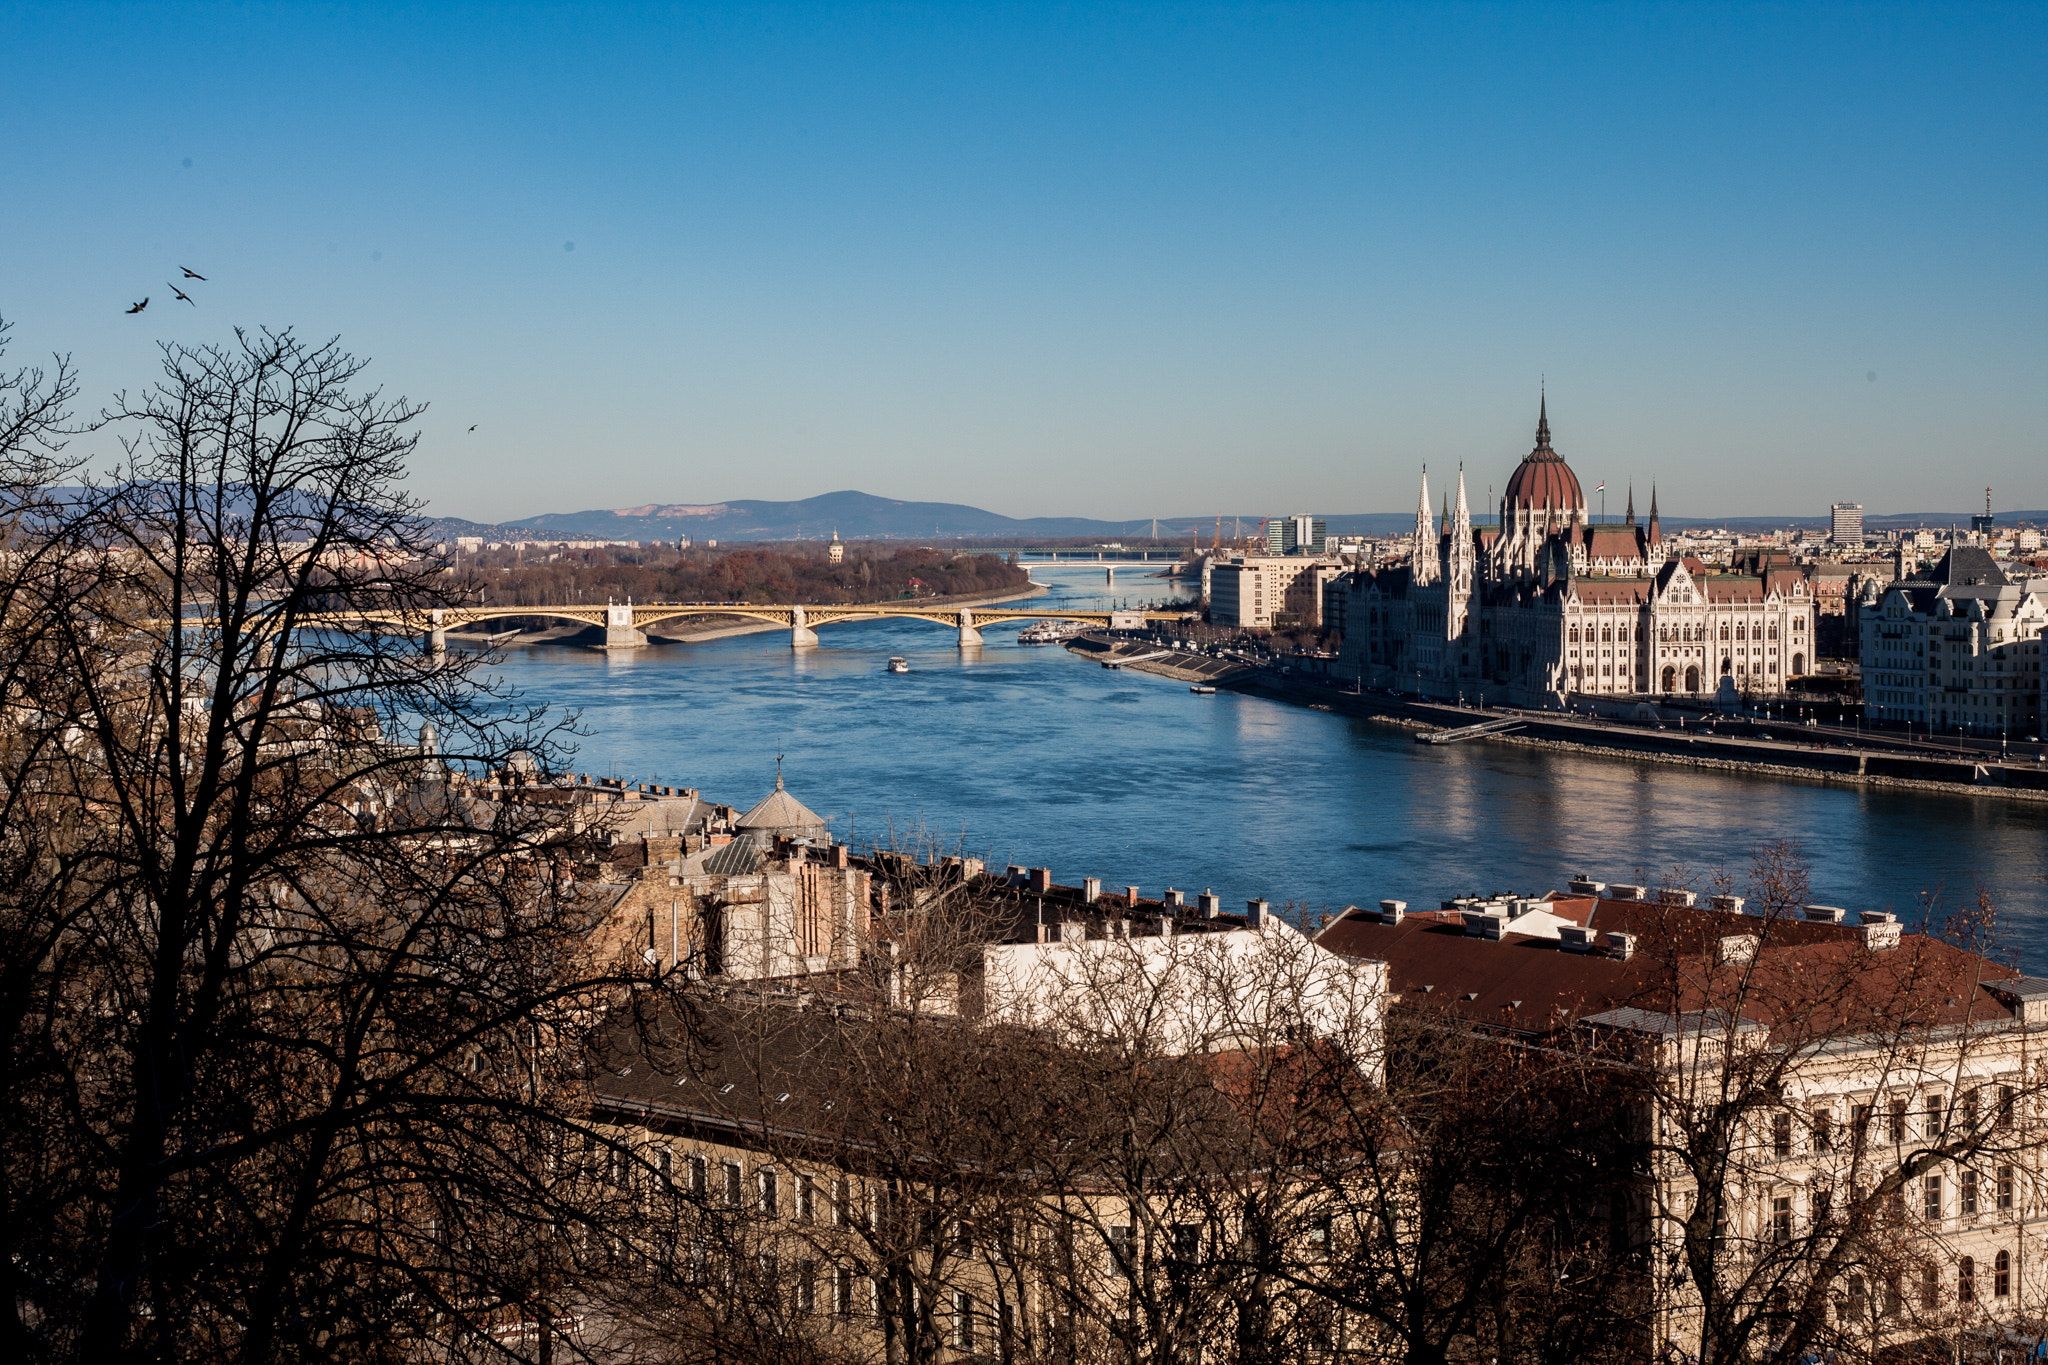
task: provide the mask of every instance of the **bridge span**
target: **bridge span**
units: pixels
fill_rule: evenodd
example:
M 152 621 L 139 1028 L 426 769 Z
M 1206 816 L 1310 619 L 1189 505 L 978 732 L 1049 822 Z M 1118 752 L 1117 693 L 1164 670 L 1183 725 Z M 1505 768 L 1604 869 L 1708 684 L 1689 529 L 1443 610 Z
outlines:
M 646 628 L 666 621 L 690 618 L 729 618 L 756 621 L 788 629 L 793 649 L 818 645 L 818 627 L 854 620 L 915 619 L 955 629 L 960 647 L 981 645 L 983 627 L 1013 622 L 1052 619 L 1076 621 L 1108 629 L 1142 629 L 1147 622 L 1183 620 L 1183 612 L 1094 611 L 1047 608 L 1030 610 L 922 605 L 913 599 L 888 603 L 759 605 L 735 603 L 610 603 L 602 605 L 455 607 L 388 613 L 355 611 L 310 614 L 302 620 L 305 626 L 389 627 L 408 634 L 419 633 L 430 649 L 445 650 L 447 631 L 488 621 L 538 617 L 576 622 L 606 630 L 606 649 L 646 647 Z

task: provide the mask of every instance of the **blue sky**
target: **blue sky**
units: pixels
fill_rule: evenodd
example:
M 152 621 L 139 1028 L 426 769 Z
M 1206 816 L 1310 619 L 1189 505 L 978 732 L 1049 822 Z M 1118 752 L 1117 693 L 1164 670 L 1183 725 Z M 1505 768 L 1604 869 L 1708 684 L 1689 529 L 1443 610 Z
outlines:
M 1991 484 L 2000 507 L 2048 508 L 2048 8 L 1745 6 L 440 6 L 0 7 L 0 313 L 16 323 L 14 361 L 55 349 L 74 354 L 92 399 L 150 379 L 158 340 L 218 340 L 236 323 L 341 335 L 388 388 L 432 402 L 413 484 L 442 513 L 488 519 L 591 507 L 803 496 L 839 488 L 974 503 L 1019 516 L 1397 510 L 1411 505 L 1417 466 L 1467 467 L 1476 501 L 1527 451 L 1542 376 L 1559 445 L 1587 485 L 1658 482 L 1667 513 L 1817 513 L 1838 497 L 1881 511 L 1969 508 Z M 164 287 L 183 264 L 210 276 L 188 309 Z

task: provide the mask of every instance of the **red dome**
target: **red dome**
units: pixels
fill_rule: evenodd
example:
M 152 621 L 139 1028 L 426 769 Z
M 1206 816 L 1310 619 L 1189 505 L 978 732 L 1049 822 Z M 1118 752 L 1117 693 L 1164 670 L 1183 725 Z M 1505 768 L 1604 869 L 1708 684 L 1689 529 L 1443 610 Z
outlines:
M 1540 406 L 1536 446 L 1516 468 L 1506 486 L 1503 500 L 1505 509 L 1511 514 L 1520 507 L 1540 510 L 1547 507 L 1563 511 L 1585 506 L 1579 482 L 1566 463 L 1551 447 L 1546 409 Z

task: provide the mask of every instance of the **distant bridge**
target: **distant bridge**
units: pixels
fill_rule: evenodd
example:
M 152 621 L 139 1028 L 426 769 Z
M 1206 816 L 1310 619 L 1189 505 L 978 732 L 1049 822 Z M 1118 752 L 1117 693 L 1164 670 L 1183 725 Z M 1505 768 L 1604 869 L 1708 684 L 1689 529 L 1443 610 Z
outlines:
M 911 600 L 870 604 L 675 604 L 535 605 L 437 608 L 410 612 L 351 611 L 307 614 L 299 619 L 304 627 L 336 626 L 381 627 L 421 636 L 431 650 L 446 649 L 446 631 L 493 620 L 536 617 L 571 621 L 606 630 L 605 648 L 635 648 L 647 645 L 646 629 L 661 622 L 685 618 L 732 618 L 756 621 L 788 629 L 792 648 L 817 645 L 817 627 L 851 620 L 916 619 L 956 629 L 961 647 L 981 645 L 984 625 L 1051 619 L 1077 621 L 1108 629 L 1142 629 L 1148 621 L 1180 621 L 1185 612 L 1080 611 L 1051 608 L 1031 610 L 943 607 Z

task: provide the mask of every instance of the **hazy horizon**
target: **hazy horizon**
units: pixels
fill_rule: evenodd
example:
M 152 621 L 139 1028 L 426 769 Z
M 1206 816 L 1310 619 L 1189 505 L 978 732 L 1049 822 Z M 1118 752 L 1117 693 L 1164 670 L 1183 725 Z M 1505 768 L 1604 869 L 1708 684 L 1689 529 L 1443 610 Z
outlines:
M 499 522 L 547 511 L 785 497 L 850 486 L 1032 515 L 1137 520 L 1165 507 L 1404 508 L 1426 461 L 1434 489 L 1464 461 L 1476 504 L 1529 448 L 1543 384 L 1557 445 L 1587 487 L 1657 484 L 1667 516 L 1816 516 L 1834 499 L 1901 508 L 2047 507 L 2048 101 L 2048 12 L 2036 7 L 790 7 L 622 8 L 15 5 L 0 50 L 12 206 L 0 314 L 16 324 L 9 365 L 65 350 L 83 369 L 85 411 L 150 380 L 158 341 L 221 341 L 233 326 L 290 325 L 373 358 L 373 381 L 433 404 L 412 485 L 437 514 Z

